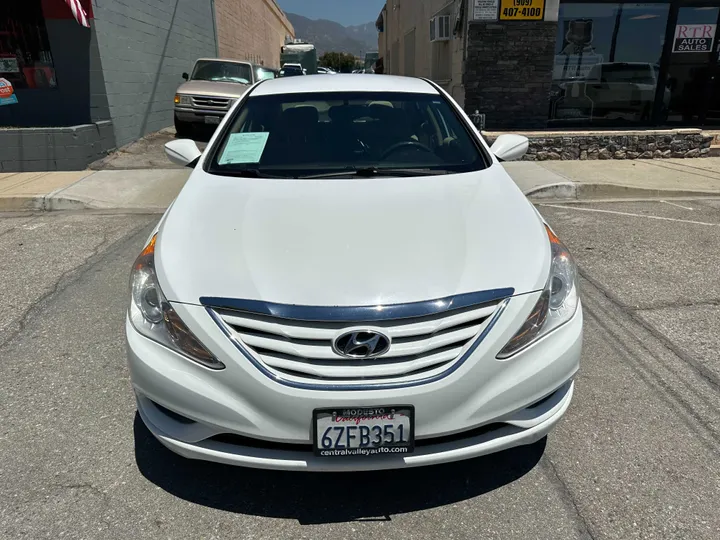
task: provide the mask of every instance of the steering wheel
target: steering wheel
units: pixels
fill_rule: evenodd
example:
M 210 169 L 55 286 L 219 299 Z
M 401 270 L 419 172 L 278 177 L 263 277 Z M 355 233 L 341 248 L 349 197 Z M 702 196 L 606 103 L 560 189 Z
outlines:
M 410 147 L 414 148 L 430 153 L 434 153 L 432 149 L 427 146 L 426 145 L 416 141 L 402 141 L 395 144 L 390 147 L 384 152 L 380 158 L 382 160 L 386 159 L 387 157 L 401 149 L 406 147 Z

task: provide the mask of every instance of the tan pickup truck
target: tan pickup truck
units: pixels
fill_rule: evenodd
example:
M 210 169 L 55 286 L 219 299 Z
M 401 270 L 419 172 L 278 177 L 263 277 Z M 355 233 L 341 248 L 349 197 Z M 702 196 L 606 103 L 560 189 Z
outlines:
M 197 60 L 191 74 L 183 73 L 183 78 L 187 81 L 178 88 L 174 100 L 174 124 L 179 137 L 191 137 L 196 126 L 203 125 L 217 125 L 236 100 L 240 98 L 251 85 L 262 79 L 274 78 L 278 75 L 275 70 L 247 62 L 227 59 L 217 59 L 203 58 Z

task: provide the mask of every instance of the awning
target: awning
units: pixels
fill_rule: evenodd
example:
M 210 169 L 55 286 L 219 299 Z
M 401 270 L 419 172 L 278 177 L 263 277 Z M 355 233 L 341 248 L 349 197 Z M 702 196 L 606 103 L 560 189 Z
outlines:
M 87 14 L 83 8 L 79 0 L 64 0 L 70 8 L 74 17 L 78 23 L 85 27 L 89 28 L 90 26 L 88 20 Z

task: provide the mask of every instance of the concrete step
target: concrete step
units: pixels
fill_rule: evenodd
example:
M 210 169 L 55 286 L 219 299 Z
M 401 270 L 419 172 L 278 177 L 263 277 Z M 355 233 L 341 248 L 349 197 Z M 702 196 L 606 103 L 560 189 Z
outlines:
M 714 144 L 710 146 L 709 150 L 708 157 L 720 157 L 720 144 Z

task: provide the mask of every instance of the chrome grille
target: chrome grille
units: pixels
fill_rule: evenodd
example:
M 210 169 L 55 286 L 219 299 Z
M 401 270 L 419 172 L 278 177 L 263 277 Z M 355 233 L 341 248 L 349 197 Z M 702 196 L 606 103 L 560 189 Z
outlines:
M 256 361 L 275 374 L 292 381 L 334 384 L 350 383 L 369 384 L 379 381 L 398 381 L 409 382 L 442 373 L 459 360 L 486 328 L 500 303 L 496 301 L 419 317 L 373 321 L 363 320 L 348 322 L 326 321 L 305 321 L 228 309 L 211 309 L 219 323 L 224 326 L 227 333 Z M 350 359 L 336 353 L 332 346 L 334 340 L 348 331 L 361 328 L 379 331 L 391 339 L 390 349 L 382 356 L 366 359 Z
M 193 105 L 196 107 L 223 110 L 227 110 L 232 101 L 232 100 L 228 98 L 212 97 L 192 96 Z

